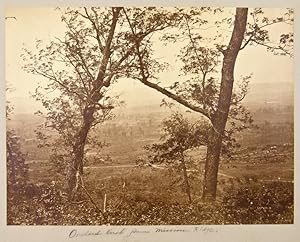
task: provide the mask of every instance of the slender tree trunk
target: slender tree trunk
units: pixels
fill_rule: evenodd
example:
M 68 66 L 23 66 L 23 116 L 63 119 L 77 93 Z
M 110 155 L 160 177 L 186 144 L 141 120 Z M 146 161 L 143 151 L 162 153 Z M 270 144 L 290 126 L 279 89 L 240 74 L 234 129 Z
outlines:
M 187 171 L 185 161 L 184 156 L 185 155 L 181 154 L 181 163 L 183 174 L 185 186 L 185 188 L 188 198 L 190 204 L 192 202 L 190 189 L 190 185 L 188 179 Z
M 83 175 L 83 168 L 84 150 L 88 134 L 90 129 L 93 122 L 93 115 L 95 111 L 95 108 L 86 108 L 84 112 L 83 119 L 84 119 L 82 127 L 81 127 L 77 136 L 76 141 L 73 148 L 73 157 L 70 164 L 67 176 L 67 180 L 69 199 L 72 200 L 76 192 L 79 185 L 80 180 L 79 177 Z
M 234 27 L 230 41 L 228 46 L 224 53 L 222 70 L 221 85 L 217 109 L 212 120 L 212 128 L 209 134 L 205 169 L 203 191 L 203 200 L 208 201 L 212 201 L 216 199 L 217 181 L 218 172 L 222 141 L 222 137 L 225 129 L 229 111 L 234 80 L 234 68 L 237 56 L 241 46 L 246 28 L 248 8 L 237 8 L 236 13 Z

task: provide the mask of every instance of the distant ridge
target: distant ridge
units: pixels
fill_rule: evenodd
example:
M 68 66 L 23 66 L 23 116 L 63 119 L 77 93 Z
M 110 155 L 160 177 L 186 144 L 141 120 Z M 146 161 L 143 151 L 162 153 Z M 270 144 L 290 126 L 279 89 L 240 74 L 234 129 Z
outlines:
M 294 86 L 292 82 L 277 82 L 271 83 L 267 82 L 263 83 L 249 83 L 249 91 L 244 101 L 245 104 L 250 106 L 255 105 L 273 104 L 284 105 L 293 105 L 294 101 Z M 140 87 L 135 90 L 131 90 L 123 94 L 127 94 L 119 98 L 125 101 L 124 107 L 118 109 L 126 112 L 127 109 L 130 112 L 147 112 L 151 110 L 154 111 L 161 109 L 160 106 L 161 101 L 163 98 L 169 101 L 171 100 L 156 91 L 145 87 Z M 21 97 L 13 97 L 9 99 L 9 100 L 14 107 L 14 114 L 32 114 L 41 108 L 41 104 L 35 101 L 31 98 Z

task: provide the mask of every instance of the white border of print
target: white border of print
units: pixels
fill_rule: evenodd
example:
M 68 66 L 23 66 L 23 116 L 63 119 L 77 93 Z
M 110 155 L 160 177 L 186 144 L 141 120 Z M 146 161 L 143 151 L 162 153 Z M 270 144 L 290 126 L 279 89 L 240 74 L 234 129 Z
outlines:
M 154 1 L 140 0 L 110 0 L 95 1 L 89 0 L 51 0 L 27 0 L 26 2 L 21 0 L 2 0 L 0 4 L 0 12 L 1 16 L 0 25 L 1 52 L 0 59 L 1 66 L 0 77 L 0 112 L 1 116 L 0 123 L 0 142 L 1 146 L 0 153 L 0 168 L 1 174 L 0 179 L 0 240 L 4 242 L 33 242 L 37 241 L 41 242 L 66 241 L 73 242 L 83 241 L 87 242 L 92 241 L 120 241 L 124 242 L 131 241 L 135 242 L 144 241 L 170 241 L 174 242 L 181 241 L 225 242 L 229 241 L 250 242 L 266 242 L 270 241 L 275 242 L 294 242 L 299 241 L 300 222 L 299 211 L 299 194 L 297 190 L 299 178 L 297 174 L 299 171 L 298 161 L 299 157 L 298 151 L 300 142 L 298 142 L 299 132 L 299 128 L 300 112 L 297 112 L 299 104 L 299 96 L 297 95 L 299 91 L 300 69 L 295 68 L 294 78 L 295 88 L 295 176 L 295 209 L 294 224 L 290 225 L 223 225 L 201 226 L 90 226 L 6 226 L 6 187 L 5 162 L 6 158 L 5 149 L 5 71 L 4 63 L 5 61 L 4 32 L 5 6 L 40 6 L 95 5 L 111 6 L 120 5 L 141 6 L 145 5 L 176 6 L 180 5 L 189 6 L 203 5 L 208 6 L 224 6 L 233 7 L 238 6 L 261 7 L 291 7 L 295 9 L 295 66 L 296 68 L 299 64 L 300 8 L 300 0 L 276 0 L 271 1 L 263 0 L 242 1 L 232 0 L 198 0 L 187 0 L 183 1 L 175 0 Z M 172 229 L 174 232 L 160 232 L 156 229 Z M 121 233 L 121 235 L 106 234 L 108 230 Z M 75 232 L 82 236 L 73 237 Z M 133 233 L 139 229 L 140 233 Z M 149 231 L 143 234 L 141 231 Z

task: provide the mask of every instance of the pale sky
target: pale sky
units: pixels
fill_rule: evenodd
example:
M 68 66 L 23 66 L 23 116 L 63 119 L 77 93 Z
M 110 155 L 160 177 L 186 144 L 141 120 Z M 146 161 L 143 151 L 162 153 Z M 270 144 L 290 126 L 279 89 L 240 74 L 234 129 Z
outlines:
M 15 90 L 7 95 L 7 97 L 15 107 L 16 112 L 32 112 L 40 106 L 30 97 L 29 93 L 34 91 L 39 81 L 43 82 L 45 79 L 25 73 L 21 67 L 23 64 L 20 57 L 23 46 L 34 51 L 34 43 L 36 39 L 41 39 L 46 41 L 50 41 L 56 36 L 62 36 L 64 32 L 64 26 L 60 19 L 60 13 L 52 8 L 10 8 L 6 10 L 6 16 L 13 16 L 18 19 L 8 19 L 5 21 L 6 27 L 6 34 L 5 38 L 6 44 L 6 80 Z M 275 56 L 267 51 L 262 47 L 248 47 L 244 50 L 240 51 L 235 69 L 235 75 L 236 79 L 242 75 L 254 74 L 251 83 L 269 82 L 293 82 L 293 61 L 290 57 L 284 56 Z M 144 86 L 136 81 L 128 80 L 122 80 L 114 87 L 115 93 L 122 93 L 121 98 L 130 106 L 144 103 L 159 102 L 164 96 L 149 88 Z M 169 47 L 162 47 L 158 41 L 159 55 L 171 64 L 170 70 L 162 74 L 163 81 L 176 80 L 177 74 L 177 68 L 174 59 L 175 51 L 170 51 Z M 276 9 L 269 9 L 265 11 L 269 16 L 278 14 L 280 10 Z M 278 27 L 272 30 L 275 34 L 282 32 L 282 27 Z M 228 43 L 227 39 L 224 44 Z

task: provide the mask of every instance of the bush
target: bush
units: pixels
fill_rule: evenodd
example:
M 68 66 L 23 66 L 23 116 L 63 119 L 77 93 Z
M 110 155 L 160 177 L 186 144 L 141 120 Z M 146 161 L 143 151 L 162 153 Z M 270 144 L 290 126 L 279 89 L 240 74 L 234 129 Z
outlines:
M 16 199 L 13 198 L 8 200 L 7 209 L 7 223 L 11 225 L 72 225 L 95 224 L 104 224 L 105 222 L 102 216 L 92 207 L 90 205 L 88 201 L 70 203 L 65 195 L 61 192 L 61 188 L 55 184 L 49 185 L 44 184 L 39 186 L 30 184 L 24 189 L 26 191 L 22 198 Z
M 266 224 L 289 223 L 293 223 L 293 206 L 294 202 L 293 197 L 293 183 L 279 183 L 281 182 L 263 183 L 256 182 L 242 185 L 237 189 L 229 192 L 223 196 L 223 205 L 226 223 L 257 224 Z

